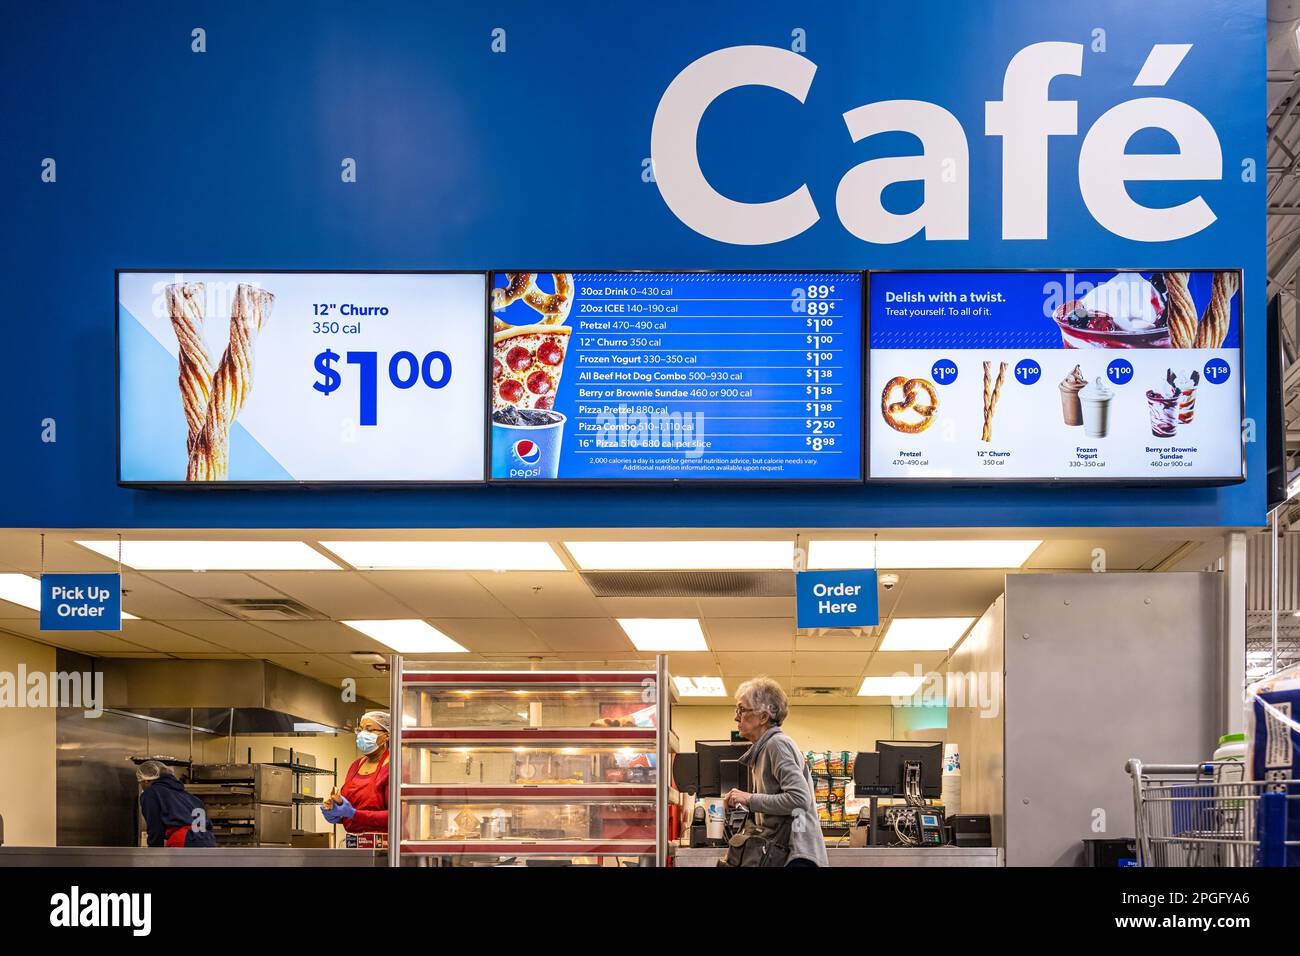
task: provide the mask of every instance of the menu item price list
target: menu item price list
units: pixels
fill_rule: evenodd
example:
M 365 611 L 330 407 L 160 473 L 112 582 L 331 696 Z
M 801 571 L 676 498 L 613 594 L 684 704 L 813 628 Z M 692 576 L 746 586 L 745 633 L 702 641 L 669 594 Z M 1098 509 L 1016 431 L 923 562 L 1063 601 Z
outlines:
M 612 477 L 800 480 L 855 480 L 861 477 L 861 280 L 857 274 L 823 273 L 647 274 L 574 274 L 575 296 L 569 357 L 572 392 L 559 398 L 577 425 L 573 443 L 564 453 L 560 477 Z

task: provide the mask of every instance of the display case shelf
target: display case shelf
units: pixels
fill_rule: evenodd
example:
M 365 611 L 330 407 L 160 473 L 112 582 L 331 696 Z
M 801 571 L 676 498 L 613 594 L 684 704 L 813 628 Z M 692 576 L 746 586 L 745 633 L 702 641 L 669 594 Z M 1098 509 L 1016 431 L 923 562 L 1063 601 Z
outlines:
M 671 698 L 663 655 L 653 663 L 628 666 L 566 664 L 547 671 L 535 665 L 448 665 L 396 660 L 392 690 L 402 709 L 395 733 L 400 808 L 390 821 L 390 840 L 400 848 L 393 861 L 444 862 L 462 856 L 640 858 L 643 865 L 664 861 L 666 841 L 670 759 L 676 741 L 668 729 Z

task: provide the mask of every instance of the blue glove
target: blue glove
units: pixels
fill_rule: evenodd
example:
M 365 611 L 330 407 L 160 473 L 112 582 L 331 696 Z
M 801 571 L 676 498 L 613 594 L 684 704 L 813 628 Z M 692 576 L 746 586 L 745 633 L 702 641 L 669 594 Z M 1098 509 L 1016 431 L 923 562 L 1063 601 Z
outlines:
M 326 809 L 322 804 L 322 813 L 327 822 L 336 825 L 346 819 L 350 819 L 354 817 L 356 811 L 354 806 L 344 797 L 339 797 L 341 802 L 336 804 L 332 809 Z

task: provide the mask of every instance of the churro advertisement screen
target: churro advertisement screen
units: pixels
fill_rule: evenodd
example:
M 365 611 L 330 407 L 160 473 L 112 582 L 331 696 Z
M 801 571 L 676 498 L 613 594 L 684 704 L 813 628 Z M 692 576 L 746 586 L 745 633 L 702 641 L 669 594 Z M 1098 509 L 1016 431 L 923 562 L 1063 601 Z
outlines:
M 485 421 L 486 279 L 485 274 L 149 272 L 118 272 L 119 480 L 128 484 L 195 484 L 303 482 L 475 482 L 485 478 Z
M 1235 270 L 1054 272 L 872 273 L 870 280 L 870 476 L 876 479 L 1079 480 L 1231 482 L 1243 478 L 1241 273 Z
M 491 475 L 493 480 L 656 481 L 860 481 L 862 477 L 862 281 L 859 273 L 508 273 L 495 273 L 490 297 L 493 316 Z

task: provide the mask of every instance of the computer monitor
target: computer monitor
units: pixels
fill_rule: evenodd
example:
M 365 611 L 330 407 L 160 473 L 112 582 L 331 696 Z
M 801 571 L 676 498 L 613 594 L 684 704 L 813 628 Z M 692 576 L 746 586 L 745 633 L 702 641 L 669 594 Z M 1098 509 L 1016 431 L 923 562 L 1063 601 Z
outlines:
M 748 742 L 734 743 L 729 740 L 697 740 L 695 744 L 699 767 L 699 797 L 721 797 L 721 769 L 720 764 L 722 760 L 738 760 L 752 745 Z
M 893 788 L 896 796 L 905 796 L 904 781 L 904 767 L 909 762 L 918 762 L 921 768 L 921 796 L 935 798 L 941 795 L 942 754 L 943 744 L 937 741 L 876 741 L 876 747 L 879 757 L 879 784 Z

